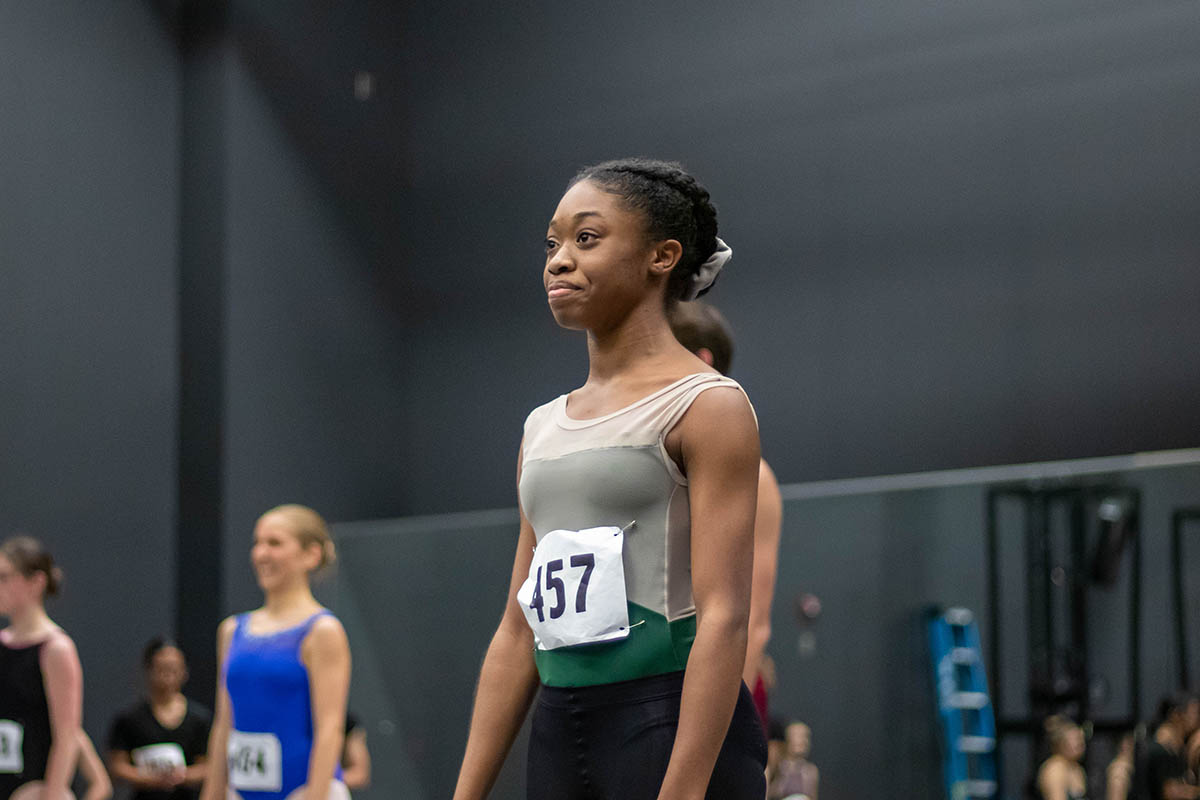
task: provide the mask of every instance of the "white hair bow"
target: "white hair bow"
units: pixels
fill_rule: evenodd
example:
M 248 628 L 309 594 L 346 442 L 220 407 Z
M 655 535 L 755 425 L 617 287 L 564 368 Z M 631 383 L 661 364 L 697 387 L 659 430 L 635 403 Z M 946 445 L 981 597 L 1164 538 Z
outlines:
M 716 240 L 716 248 L 712 254 L 698 269 L 691 279 L 685 292 L 681 298 L 685 301 L 690 301 L 695 299 L 712 285 L 720 271 L 732 256 L 732 250 L 719 236 Z

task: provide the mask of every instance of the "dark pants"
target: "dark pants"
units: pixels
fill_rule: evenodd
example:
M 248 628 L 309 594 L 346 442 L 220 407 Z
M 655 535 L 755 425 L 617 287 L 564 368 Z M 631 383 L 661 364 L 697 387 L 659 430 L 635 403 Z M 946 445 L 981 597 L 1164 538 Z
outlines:
M 531 800 L 656 800 L 668 764 L 679 720 L 683 673 L 677 673 L 606 685 L 576 688 L 542 687 L 534 712 L 527 765 L 527 797 Z M 765 794 L 766 741 L 749 689 L 742 686 L 728 731 L 712 774 L 706 797 L 710 800 L 762 800 Z

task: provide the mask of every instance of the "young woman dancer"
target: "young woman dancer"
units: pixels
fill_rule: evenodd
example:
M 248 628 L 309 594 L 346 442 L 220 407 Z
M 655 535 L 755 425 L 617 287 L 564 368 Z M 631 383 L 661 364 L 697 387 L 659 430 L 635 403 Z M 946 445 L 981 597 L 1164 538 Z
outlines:
M 528 757 L 528 796 L 534 800 L 761 799 L 764 795 L 765 740 L 749 693 L 741 681 L 746 651 L 759 454 L 756 420 L 744 392 L 679 344 L 666 321 L 669 304 L 693 299 L 709 287 L 731 251 L 717 237 L 716 213 L 705 190 L 677 164 L 633 158 L 586 168 L 572 180 L 549 225 L 543 276 L 550 310 L 561 327 L 586 331 L 590 371 L 585 385 L 533 411 L 527 420 L 517 469 L 521 525 L 508 602 L 481 671 L 468 742 L 455 795 L 458 800 L 486 797 L 541 680 Z
M 226 800 L 227 793 L 244 800 L 283 800 L 290 797 L 306 800 L 334 800 L 348 796 L 337 763 L 342 752 L 351 656 L 343 627 L 331 613 L 316 602 L 311 590 L 310 575 L 334 559 L 333 544 L 324 521 L 314 510 L 298 505 L 284 505 L 266 512 L 256 523 L 251 558 L 264 599 L 262 608 L 226 619 L 218 630 L 219 677 L 217 706 L 208 749 L 209 770 L 201 795 L 202 800 Z
M 8 617 L 9 625 L 0 632 L 0 798 L 54 800 L 71 797 L 70 785 L 75 775 L 82 737 L 82 673 L 74 642 L 46 615 L 44 599 L 56 594 L 63 575 L 40 543 L 28 537 L 15 537 L 0 544 L 0 616 Z
M 143 649 L 142 662 L 146 687 L 146 696 L 124 712 L 113 722 L 108 745 L 108 764 L 112 777 L 133 787 L 132 800 L 196 800 L 207 770 L 206 762 L 207 746 L 212 720 L 210 711 L 183 695 L 182 690 L 188 678 L 187 662 L 182 650 L 167 639 L 155 637 Z
M 1042 800 L 1086 800 L 1087 788 L 1086 772 L 1080 762 L 1085 753 L 1086 743 L 1083 729 L 1069 718 L 1059 715 L 1053 715 L 1045 720 L 1044 727 L 1051 754 L 1041 765 L 1036 776 L 1036 787 Z

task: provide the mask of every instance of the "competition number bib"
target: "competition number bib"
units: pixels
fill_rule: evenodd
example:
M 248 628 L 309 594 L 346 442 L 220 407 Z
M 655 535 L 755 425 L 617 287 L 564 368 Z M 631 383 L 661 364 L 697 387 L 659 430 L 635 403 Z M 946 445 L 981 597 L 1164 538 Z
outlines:
M 23 726 L 19 723 L 9 720 L 0 720 L 0 773 L 9 774 L 19 774 L 24 771 L 23 754 Z
M 186 767 L 186 759 L 182 747 L 176 743 L 163 743 L 141 747 L 133 750 L 130 755 L 134 764 L 140 772 L 151 774 L 164 774 L 173 772 L 177 769 Z
M 280 740 L 273 733 L 248 733 L 233 731 L 229 735 L 227 750 L 229 786 L 237 790 L 260 791 L 280 791 L 282 787 L 282 750 Z
M 577 531 L 555 530 L 542 537 L 536 547 L 528 578 L 516 596 L 533 631 L 538 649 L 547 650 L 576 645 L 620 640 L 630 635 L 625 579 L 622 558 L 624 532 L 614 525 Z

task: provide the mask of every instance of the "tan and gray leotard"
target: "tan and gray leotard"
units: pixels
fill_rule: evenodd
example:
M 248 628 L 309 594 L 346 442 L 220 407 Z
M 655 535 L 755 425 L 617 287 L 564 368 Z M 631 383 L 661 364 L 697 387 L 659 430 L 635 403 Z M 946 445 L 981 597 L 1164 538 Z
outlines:
M 691 578 L 690 515 L 687 480 L 666 451 L 664 439 L 702 392 L 721 387 L 743 390 L 735 381 L 713 373 L 689 375 L 622 409 L 595 419 L 577 420 L 566 416 L 566 394 L 534 410 L 526 419 L 519 490 L 522 507 L 539 541 L 548 532 L 559 529 L 580 530 L 601 526 L 624 527 L 636 521 L 625 537 L 623 560 L 631 630 L 628 638 L 615 642 L 536 651 L 536 663 L 542 683 L 549 686 L 589 686 L 684 670 L 696 630 Z

